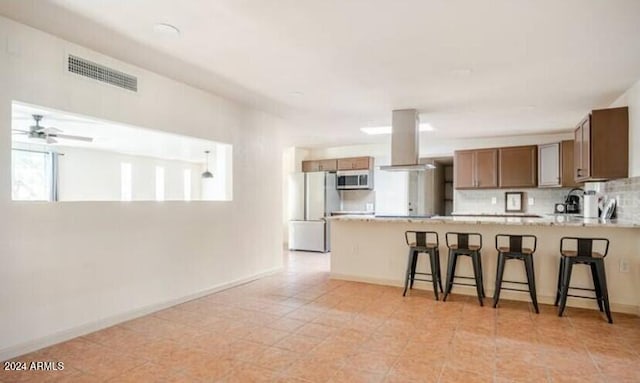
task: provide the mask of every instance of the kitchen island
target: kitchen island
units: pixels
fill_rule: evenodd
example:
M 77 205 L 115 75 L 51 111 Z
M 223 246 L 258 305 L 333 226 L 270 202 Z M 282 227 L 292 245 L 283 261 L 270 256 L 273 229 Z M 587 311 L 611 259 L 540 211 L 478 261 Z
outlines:
M 608 238 L 611 242 L 608 255 L 605 262 L 612 311 L 640 314 L 640 224 L 615 220 L 605 221 L 567 216 L 521 217 L 492 217 L 476 216 L 434 217 L 430 218 L 357 216 L 344 215 L 330 218 L 332 243 L 331 260 L 331 278 L 396 286 L 403 286 L 407 262 L 408 250 L 403 233 L 408 230 L 436 231 L 439 237 L 443 281 L 446 275 L 447 253 L 444 236 L 446 232 L 477 232 L 483 235 L 483 272 L 487 297 L 484 304 L 489 304 L 494 290 L 497 254 L 494 238 L 496 234 L 532 234 L 539 238 L 534 260 L 538 298 L 539 303 L 554 304 L 558 274 L 560 237 L 567 236 Z M 590 271 L 587 266 L 576 266 L 573 271 L 572 287 L 593 288 Z M 504 280 L 526 281 L 523 262 L 508 261 L 505 270 Z M 472 276 L 471 260 L 462 258 L 458 263 L 457 275 Z M 596 301 L 569 298 L 568 306 L 597 308 Z M 500 298 L 529 301 L 528 293 L 503 291 Z M 454 285 L 453 294 L 476 295 L 475 288 L 471 287 Z M 427 256 L 422 256 L 418 265 L 419 271 L 428 269 L 426 262 Z M 416 282 L 414 288 L 431 290 L 431 284 Z M 628 271 L 621 271 L 621 266 L 628 265 Z

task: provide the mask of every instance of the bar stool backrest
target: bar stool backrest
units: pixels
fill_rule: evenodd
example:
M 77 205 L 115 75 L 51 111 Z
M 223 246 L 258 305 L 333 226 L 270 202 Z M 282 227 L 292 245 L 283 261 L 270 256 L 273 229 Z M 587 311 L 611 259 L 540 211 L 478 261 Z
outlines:
M 482 235 L 478 233 L 447 232 L 445 235 L 446 243 L 447 247 L 451 249 L 454 245 L 457 249 L 464 250 L 470 250 L 470 246 L 479 246 L 476 250 L 480 250 L 482 247 Z
M 495 235 L 496 250 L 501 251 L 500 248 L 508 248 L 508 252 L 513 253 L 522 253 L 524 249 L 530 250 L 531 253 L 535 252 L 537 244 L 537 237 L 533 235 L 519 235 L 501 234 Z
M 439 247 L 439 241 L 437 232 L 433 231 L 405 231 L 405 239 L 408 246 L 421 247 L 427 247 L 427 244 L 435 244 L 436 247 Z
M 577 251 L 577 256 L 584 257 L 592 257 L 595 249 L 598 253 L 602 254 L 602 258 L 606 257 L 608 253 L 609 241 L 607 238 L 596 238 L 574 237 L 562 237 L 561 240 L 560 249 L 561 253 L 568 251 Z M 570 244 L 573 246 L 568 246 Z

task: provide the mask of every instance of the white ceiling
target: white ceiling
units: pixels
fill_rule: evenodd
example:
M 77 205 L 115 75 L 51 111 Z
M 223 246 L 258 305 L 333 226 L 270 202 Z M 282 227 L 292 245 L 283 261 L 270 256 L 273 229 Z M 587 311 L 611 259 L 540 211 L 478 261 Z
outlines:
M 486 0 L 281 0 L 275 1 L 253 0 L 109 0 L 25 0 L 0 2 L 0 13 L 115 57 L 281 115 L 293 122 L 288 134 L 293 144 L 321 146 L 385 141 L 385 137 L 364 137 L 359 127 L 389 124 L 391 109 L 418 108 L 422 118 L 437 130 L 429 135 L 439 138 L 473 137 L 567 131 L 591 108 L 605 107 L 640 78 L 640 51 L 637 38 L 640 34 L 640 0 Z M 181 30 L 180 38 L 168 38 L 153 32 L 153 25 L 159 22 L 174 24 Z
M 65 134 L 89 137 L 93 138 L 92 142 L 55 138 L 59 143 L 48 146 L 54 150 L 57 148 L 72 147 L 113 152 L 124 154 L 157 158 L 168 160 L 177 160 L 198 163 L 205 163 L 205 150 L 211 151 L 211 159 L 215 154 L 218 143 L 197 138 L 177 135 L 136 127 L 96 119 L 41 107 L 18 103 L 13 103 L 12 110 L 12 129 L 24 131 L 28 131 L 30 126 L 35 125 L 32 115 L 37 114 L 44 116 L 39 125 L 46 127 L 54 127 L 62 130 L 61 134 Z M 11 138 L 14 143 L 40 146 L 44 145 L 43 140 L 30 138 L 25 135 L 13 133 Z

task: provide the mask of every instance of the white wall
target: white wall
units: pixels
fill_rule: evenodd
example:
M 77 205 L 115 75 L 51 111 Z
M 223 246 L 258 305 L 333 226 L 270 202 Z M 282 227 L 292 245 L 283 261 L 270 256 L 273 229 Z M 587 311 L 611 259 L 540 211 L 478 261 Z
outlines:
M 0 18 L 0 161 L 0 269 L 0 360 L 175 302 L 282 267 L 282 215 L 282 158 L 281 131 L 284 121 L 147 71 L 117 61 L 4 18 Z M 163 203 L 77 202 L 44 203 L 12 202 L 10 192 L 11 100 L 19 101 L 118 122 L 233 144 L 233 202 L 167 202 Z M 139 76 L 139 93 L 133 93 L 66 73 L 64 64 L 68 52 Z
M 191 180 L 191 200 L 198 200 L 200 196 L 200 175 L 203 170 L 201 165 L 188 162 L 147 157 L 127 155 L 111 152 L 65 147 L 57 150 L 64 155 L 59 156 L 59 177 L 58 181 L 60 201 L 121 201 L 121 162 L 132 164 L 132 193 L 133 200 L 144 201 L 155 201 L 155 166 L 162 166 L 165 170 L 165 201 L 177 201 L 184 200 L 183 173 L 185 169 L 190 169 L 192 173 Z
M 640 176 L 640 81 L 638 81 L 609 107 L 614 107 L 629 106 L 629 177 L 635 177 Z

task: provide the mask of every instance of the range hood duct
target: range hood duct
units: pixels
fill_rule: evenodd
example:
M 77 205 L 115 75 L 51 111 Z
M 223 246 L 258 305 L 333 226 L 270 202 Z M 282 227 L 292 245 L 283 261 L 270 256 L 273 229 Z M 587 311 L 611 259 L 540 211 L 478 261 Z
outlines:
M 403 110 L 393 110 L 392 115 L 391 159 L 391 165 L 379 167 L 381 170 L 390 171 L 424 171 L 436 168 L 433 164 L 419 164 L 419 115 L 416 109 L 407 109 Z

